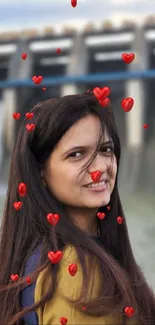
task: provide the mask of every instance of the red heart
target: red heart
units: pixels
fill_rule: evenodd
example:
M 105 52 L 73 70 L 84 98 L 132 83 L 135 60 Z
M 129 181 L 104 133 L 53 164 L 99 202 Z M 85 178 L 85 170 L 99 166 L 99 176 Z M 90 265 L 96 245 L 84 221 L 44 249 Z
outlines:
M 110 210 L 112 208 L 109 206 L 107 206 L 107 210 Z
M 12 115 L 14 119 L 18 120 L 21 116 L 21 114 L 19 113 L 15 113 L 15 111 Z
M 60 317 L 60 321 L 61 325 L 66 325 L 68 321 L 68 319 L 64 317 Z
M 104 107 L 105 106 L 109 105 L 110 101 L 109 98 L 105 98 L 104 100 L 99 100 L 100 105 Z
M 58 55 L 59 54 L 61 53 L 61 49 L 59 48 L 58 47 L 56 51 Z
M 23 205 L 21 201 L 17 201 L 19 202 L 14 202 L 13 205 L 16 210 L 20 210 L 22 206 Z
M 135 56 L 135 54 L 134 53 L 126 54 L 128 53 L 123 53 L 122 55 L 122 59 L 123 59 L 125 63 L 129 64 L 130 63 L 134 60 Z
M 35 84 L 39 84 L 43 81 L 43 77 L 41 76 L 35 77 L 37 76 L 33 76 L 32 79 L 32 80 Z
M 46 88 L 44 87 L 41 89 L 44 91 L 46 91 Z
M 102 101 L 107 98 L 110 94 L 110 89 L 109 87 L 105 87 L 101 88 L 97 87 L 93 89 L 93 93 L 97 99 Z
M 48 253 L 48 257 L 50 261 L 54 264 L 56 264 L 61 260 L 63 256 L 63 252 L 59 251 L 55 252 L 51 251 L 49 252 Z
M 123 99 L 121 103 L 122 105 L 122 107 L 125 112 L 129 112 L 132 108 L 134 104 L 134 102 L 133 98 L 129 97 L 124 99 Z
M 27 188 L 26 184 L 22 183 L 20 183 L 18 187 L 18 194 L 22 197 L 24 197 L 25 196 L 27 192 Z
M 12 281 L 17 281 L 19 277 L 19 275 L 17 274 L 12 274 L 10 277 Z
M 50 224 L 54 226 L 57 224 L 60 218 L 59 214 L 54 214 L 50 213 L 47 215 L 47 219 Z
M 125 308 L 125 312 L 127 316 L 128 317 L 132 317 L 134 313 L 134 309 L 131 307 L 127 307 Z
M 70 275 L 73 276 L 77 273 L 77 264 L 73 263 L 74 264 L 71 264 L 68 268 Z
M 123 222 L 123 218 L 120 216 L 117 217 L 117 222 L 118 224 L 122 224 Z
M 33 131 L 35 128 L 35 124 L 26 124 L 26 129 L 29 131 Z
M 31 278 L 29 276 L 26 278 L 26 281 L 29 285 L 31 282 Z
M 76 7 L 77 5 L 77 0 L 71 0 L 71 3 L 72 7 Z
M 94 171 L 96 172 L 92 172 L 91 175 L 92 180 L 96 183 L 100 180 L 101 176 L 102 173 L 99 171 Z
M 104 213 L 99 212 L 98 211 L 97 216 L 100 220 L 103 220 L 104 219 L 106 214 Z
M 22 59 L 25 60 L 26 60 L 27 56 L 27 53 L 23 53 L 22 55 Z
M 148 128 L 148 124 L 143 124 L 144 129 L 147 129 Z
M 34 117 L 34 113 L 26 113 L 25 115 L 27 119 L 30 119 Z
M 93 90 L 93 92 L 94 96 L 98 99 L 100 99 L 101 92 L 101 88 L 97 87 L 96 86 Z

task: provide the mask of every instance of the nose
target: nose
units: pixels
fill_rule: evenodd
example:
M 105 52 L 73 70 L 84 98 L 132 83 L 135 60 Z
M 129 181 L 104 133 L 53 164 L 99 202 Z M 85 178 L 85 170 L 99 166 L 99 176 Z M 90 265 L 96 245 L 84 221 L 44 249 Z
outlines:
M 90 166 L 88 168 L 88 172 L 91 174 L 96 171 L 100 171 L 102 175 L 103 174 L 106 173 L 108 169 L 108 162 L 104 159 L 98 155 L 94 158 L 94 159 Z

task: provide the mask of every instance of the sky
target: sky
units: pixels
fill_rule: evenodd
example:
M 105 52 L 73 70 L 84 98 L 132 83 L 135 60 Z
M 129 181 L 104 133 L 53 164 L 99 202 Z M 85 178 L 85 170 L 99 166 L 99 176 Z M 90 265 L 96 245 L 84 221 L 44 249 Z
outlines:
M 136 20 L 139 16 L 144 14 L 148 15 L 154 12 L 154 4 L 155 0 L 77 0 L 78 4 L 76 8 L 71 7 L 71 0 L 4 0 L 0 0 L 0 31 L 10 30 L 25 29 L 33 27 L 41 28 L 45 26 L 50 26 L 57 24 L 62 24 L 72 22 L 88 21 L 104 20 L 107 19 L 123 17 Z

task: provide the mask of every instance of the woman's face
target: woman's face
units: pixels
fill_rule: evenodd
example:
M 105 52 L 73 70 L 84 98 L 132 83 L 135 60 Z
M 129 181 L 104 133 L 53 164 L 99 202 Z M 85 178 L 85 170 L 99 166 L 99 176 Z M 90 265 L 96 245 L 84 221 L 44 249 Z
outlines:
M 45 165 L 45 167 L 42 173 L 45 182 L 50 190 L 58 200 L 69 207 L 78 208 L 98 208 L 106 205 L 110 202 L 110 197 L 114 187 L 117 171 L 117 167 L 116 158 L 113 153 L 114 143 L 105 144 L 110 140 L 107 134 L 105 134 L 100 150 L 89 167 L 80 174 L 79 174 L 84 164 L 86 164 L 91 156 L 94 152 L 98 141 L 100 128 L 100 121 L 97 116 L 89 115 L 80 120 L 69 129 L 61 139 Z M 106 182 L 104 185 L 105 189 L 101 191 L 97 191 L 94 189 L 87 186 L 88 184 L 92 182 L 91 173 L 95 171 L 99 171 L 102 173 L 101 180 L 106 178 Z

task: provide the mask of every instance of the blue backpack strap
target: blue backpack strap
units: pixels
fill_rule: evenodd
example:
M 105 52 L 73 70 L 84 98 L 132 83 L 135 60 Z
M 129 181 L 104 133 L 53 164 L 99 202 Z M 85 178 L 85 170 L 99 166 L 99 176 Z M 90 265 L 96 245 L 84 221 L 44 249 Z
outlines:
M 36 282 L 34 282 L 34 283 L 23 289 L 20 294 L 20 300 L 22 308 L 24 308 L 32 305 L 35 303 L 34 298 L 34 297 Z M 28 260 L 25 268 L 24 275 L 25 276 L 27 276 L 36 269 L 37 264 L 40 257 L 40 247 L 37 247 L 34 252 Z M 32 312 L 29 312 L 23 316 L 23 319 L 26 325 L 39 325 L 38 322 L 38 317 L 36 312 L 34 311 L 30 311 Z

